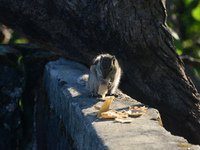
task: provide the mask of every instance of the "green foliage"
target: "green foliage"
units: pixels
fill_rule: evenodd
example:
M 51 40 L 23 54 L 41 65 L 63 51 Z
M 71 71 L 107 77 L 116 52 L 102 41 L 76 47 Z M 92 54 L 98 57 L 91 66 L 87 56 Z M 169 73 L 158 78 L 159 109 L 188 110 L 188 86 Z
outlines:
M 174 42 L 176 46 L 177 53 L 180 55 L 182 55 L 182 51 L 183 47 L 182 42 L 180 40 L 174 39 Z
M 24 57 L 22 55 L 18 58 L 17 62 L 20 66 L 21 63 L 21 59 Z
M 195 75 L 200 82 L 200 68 L 194 68 L 195 74 Z
M 19 101 L 19 106 L 21 107 L 22 106 L 21 102 L 21 98 Z
M 25 44 L 29 42 L 28 40 L 24 38 L 19 38 L 21 39 L 17 39 L 13 42 L 15 43 L 20 44 Z
M 196 8 L 195 7 L 192 11 L 192 17 L 198 21 L 200 21 L 200 1 Z
M 172 27 L 172 34 L 174 38 L 174 42 L 177 50 L 178 55 L 189 55 L 198 59 L 200 59 L 200 1 L 198 0 L 172 0 L 166 2 L 169 3 L 168 8 L 168 17 L 170 18 L 168 24 L 171 29 Z M 196 76 L 200 77 L 200 68 L 195 68 L 195 72 Z M 174 33 L 178 33 L 178 38 L 173 35 L 177 35 Z
M 22 100 L 20 98 L 19 102 L 19 106 L 21 111 L 23 111 L 23 109 Z
M 197 58 L 200 58 L 200 48 L 198 43 L 197 43 L 200 37 L 200 1 L 198 0 L 182 0 L 184 1 L 176 0 L 172 0 L 170 4 L 171 5 L 175 8 L 172 10 L 168 10 L 169 14 L 169 15 L 173 16 L 172 15 L 176 16 L 178 24 L 178 27 L 176 27 L 173 23 L 174 22 L 170 22 L 168 23 L 170 28 L 174 29 L 175 32 L 176 30 L 176 28 L 178 28 L 180 33 L 179 35 L 180 37 L 178 40 L 176 37 L 175 41 L 175 45 L 177 48 L 177 52 L 180 54 L 186 54 L 191 55 Z
M 29 40 L 21 36 L 14 31 L 13 30 L 12 37 L 10 40 L 9 44 L 17 43 L 18 44 L 24 44 L 29 43 Z

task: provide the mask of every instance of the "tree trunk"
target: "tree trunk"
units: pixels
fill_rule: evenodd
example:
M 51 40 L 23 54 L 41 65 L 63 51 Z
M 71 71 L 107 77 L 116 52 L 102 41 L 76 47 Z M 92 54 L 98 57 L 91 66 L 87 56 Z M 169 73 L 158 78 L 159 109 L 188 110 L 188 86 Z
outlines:
M 66 57 L 79 61 L 89 66 L 96 55 L 102 53 L 107 53 L 114 54 L 121 63 L 123 71 L 123 76 L 120 88 L 126 93 L 142 102 L 158 109 L 161 113 L 163 121 L 165 127 L 173 133 L 186 137 L 190 142 L 200 144 L 200 104 L 199 95 L 191 80 L 185 74 L 182 61 L 175 50 L 173 39 L 168 29 L 166 22 L 167 15 L 164 0 L 126 0 L 122 1 L 118 0 L 112 0 L 108 1 L 104 0 L 89 1 L 79 0 L 70 1 L 62 0 L 37 0 L 33 1 L 29 0 L 0 0 L 0 21 L 11 28 L 23 34 L 34 43 L 45 49 L 59 53 Z

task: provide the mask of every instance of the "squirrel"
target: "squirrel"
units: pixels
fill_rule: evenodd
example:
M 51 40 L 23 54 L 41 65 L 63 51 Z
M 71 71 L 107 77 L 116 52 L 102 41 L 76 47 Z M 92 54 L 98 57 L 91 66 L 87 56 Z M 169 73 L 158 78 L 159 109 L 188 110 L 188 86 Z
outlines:
M 116 58 L 116 57 L 109 54 L 100 54 L 102 55 L 98 55 L 95 59 L 92 66 L 90 68 L 88 81 L 88 85 L 90 92 L 91 96 L 98 96 L 98 89 L 101 84 L 106 84 L 108 89 L 108 95 L 113 95 L 118 87 L 120 80 L 122 72 L 122 71 Z

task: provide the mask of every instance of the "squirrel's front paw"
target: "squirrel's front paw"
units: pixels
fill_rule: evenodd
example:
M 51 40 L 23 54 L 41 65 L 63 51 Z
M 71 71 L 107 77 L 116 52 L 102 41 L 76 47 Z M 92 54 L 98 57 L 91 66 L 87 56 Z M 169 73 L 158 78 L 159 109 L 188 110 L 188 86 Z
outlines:
M 100 96 L 96 93 L 91 92 L 89 95 L 91 97 L 97 97 Z

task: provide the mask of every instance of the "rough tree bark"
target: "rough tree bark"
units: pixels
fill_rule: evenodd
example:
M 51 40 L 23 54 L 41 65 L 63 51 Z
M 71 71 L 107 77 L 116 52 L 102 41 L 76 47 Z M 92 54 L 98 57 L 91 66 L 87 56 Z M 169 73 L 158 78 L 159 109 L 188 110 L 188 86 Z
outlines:
M 64 0 L 0 0 L 0 21 L 11 28 L 25 35 L 27 38 L 41 47 L 79 61 L 87 65 L 90 64 L 94 56 L 100 53 L 108 53 L 116 55 L 121 63 L 123 70 L 123 78 L 121 84 L 121 89 L 126 93 L 144 103 L 157 108 L 161 113 L 164 125 L 168 129 L 173 133 L 184 136 L 192 142 L 200 144 L 200 104 L 199 95 L 191 80 L 185 74 L 182 61 L 175 51 L 172 37 L 168 29 L 166 22 L 167 15 L 164 0 L 122 0 L 112 0 L 108 1 L 104 0 L 97 0 L 93 1 L 87 0 L 76 0 L 72 1 Z

